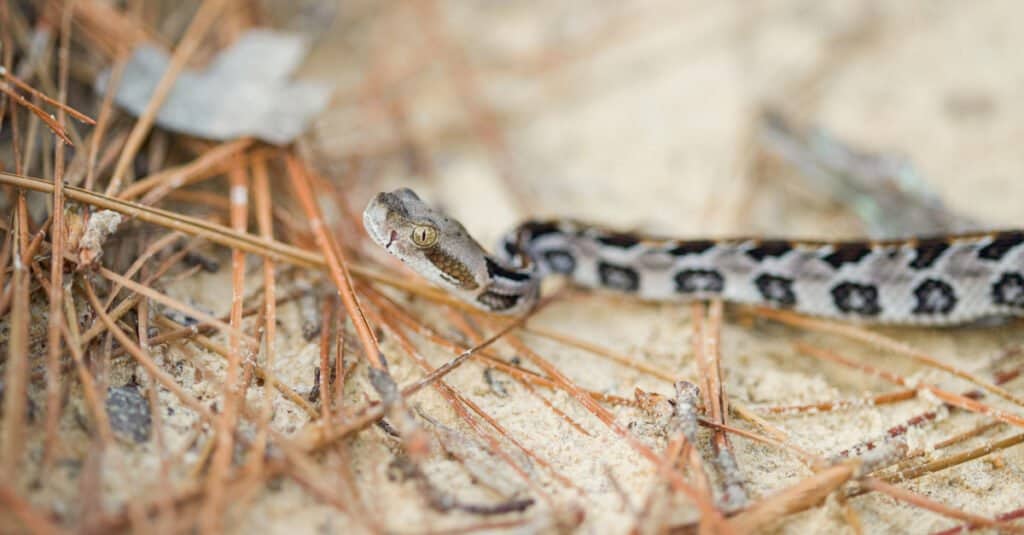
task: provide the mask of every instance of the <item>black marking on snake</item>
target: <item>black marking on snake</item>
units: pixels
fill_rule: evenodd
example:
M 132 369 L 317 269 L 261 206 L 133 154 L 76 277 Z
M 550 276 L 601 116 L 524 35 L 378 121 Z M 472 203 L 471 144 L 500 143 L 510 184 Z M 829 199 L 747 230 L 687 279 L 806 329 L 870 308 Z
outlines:
M 947 240 L 940 238 L 927 239 L 919 240 L 915 248 L 915 258 L 909 263 L 909 267 L 918 270 L 926 269 L 935 264 L 945 251 L 949 249 L 950 245 Z
M 488 309 L 496 311 L 507 310 L 515 307 L 520 299 L 521 295 L 507 295 L 491 291 L 486 291 L 477 296 L 477 301 L 486 306 Z
M 917 301 L 912 313 L 917 314 L 949 314 L 955 307 L 958 300 L 951 285 L 939 279 L 929 278 L 922 282 L 912 291 Z
M 776 275 L 766 274 L 760 274 L 754 281 L 755 285 L 765 301 L 784 307 L 792 306 L 796 304 L 796 297 L 793 287 L 793 279 Z
M 882 310 L 878 300 L 879 293 L 877 286 L 852 282 L 847 281 L 834 286 L 831 291 L 834 303 L 837 309 L 845 313 L 852 313 L 867 316 L 878 316 Z
M 823 257 L 822 260 L 830 265 L 837 270 L 841 268 L 844 264 L 855 264 L 871 253 L 871 249 L 867 244 L 852 242 L 850 243 L 842 243 L 834 245 L 833 251 L 829 254 Z
M 611 264 L 600 260 L 597 266 L 601 284 L 606 287 L 626 292 L 636 292 L 639 288 L 639 275 L 636 270 L 628 267 Z
M 545 261 L 552 271 L 561 274 L 570 275 L 576 270 L 576 260 L 568 251 L 557 249 L 552 249 L 541 253 Z
M 1009 306 L 1024 309 L 1024 274 L 1017 272 L 1005 272 L 997 282 L 992 285 L 992 295 L 993 299 L 996 304 Z
M 996 261 L 1000 260 L 1011 250 L 1019 245 L 1024 244 L 1024 231 L 1007 231 L 997 233 L 989 244 L 982 248 L 978 252 L 978 257 L 982 259 Z
M 621 233 L 610 233 L 596 236 L 596 240 L 600 243 L 608 246 L 626 249 L 634 246 L 640 243 L 640 239 L 632 235 Z
M 529 232 L 528 233 L 531 240 L 546 235 L 551 234 L 560 233 L 561 231 L 557 223 L 553 222 L 534 221 L 530 221 L 521 225 L 517 230 Z
M 516 243 L 513 241 L 507 239 L 503 241 L 503 248 L 506 254 L 510 258 L 515 258 L 519 253 L 520 255 L 520 250 Z
M 683 257 L 687 255 L 699 255 L 716 246 L 716 242 L 709 240 L 691 240 L 678 243 L 678 244 L 667 251 L 668 254 L 677 257 Z
M 500 266 L 489 257 L 485 257 L 485 261 L 488 273 L 488 275 L 492 278 L 496 276 L 507 279 L 517 281 L 528 281 L 532 276 L 531 274 L 514 271 Z
M 675 282 L 675 291 L 678 293 L 719 293 L 724 290 L 725 280 L 723 276 L 717 271 L 708 269 L 686 269 L 678 272 L 673 278 Z
M 781 257 L 792 250 L 792 246 L 789 242 L 782 240 L 768 240 L 760 242 L 754 247 L 745 252 L 748 256 L 759 262 L 763 260 L 767 257 Z

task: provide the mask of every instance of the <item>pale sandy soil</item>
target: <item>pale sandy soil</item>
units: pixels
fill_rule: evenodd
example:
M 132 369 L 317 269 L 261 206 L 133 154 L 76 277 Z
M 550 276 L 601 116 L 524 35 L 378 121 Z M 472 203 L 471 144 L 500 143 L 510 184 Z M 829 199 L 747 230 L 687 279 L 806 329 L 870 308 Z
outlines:
M 511 160 L 511 180 L 504 179 L 469 121 L 464 97 L 440 62 L 402 73 L 419 47 L 414 16 L 384 26 L 382 12 L 361 3 L 341 3 L 361 16 L 338 22 L 319 42 L 302 75 L 338 83 L 340 97 L 318 125 L 316 147 L 326 173 L 349 184 L 356 210 L 373 192 L 407 184 L 446 207 L 487 245 L 524 217 L 557 215 L 680 236 L 772 233 L 826 238 L 862 234 L 857 219 L 808 193 L 790 168 L 775 165 L 753 177 L 751 129 L 757 108 L 765 101 L 788 108 L 864 148 L 909 154 L 938 192 L 955 208 L 997 226 L 1020 225 L 1024 195 L 1024 81 L 1022 4 L 1011 2 L 851 2 L 780 1 L 752 2 L 649 2 L 621 7 L 615 2 L 443 2 L 448 41 L 463 47 L 479 96 L 491 110 Z M 527 510 L 521 532 L 548 531 L 556 518 L 583 511 L 582 533 L 624 533 L 638 524 L 637 510 L 658 482 L 653 466 L 565 393 L 537 392 L 589 432 L 584 436 L 508 377 L 495 373 L 509 393 L 500 397 L 485 383 L 482 365 L 473 361 L 446 379 L 580 489 L 573 492 L 536 464 L 514 454 L 536 484 L 552 496 Z M 882 350 L 760 321 L 747 321 L 737 309 L 727 308 L 721 349 L 726 391 L 732 399 L 756 407 L 848 398 L 895 389 L 886 382 L 797 354 L 791 343 L 798 338 L 959 393 L 969 384 Z M 695 379 L 689 306 L 643 304 L 608 295 L 573 294 L 538 314 L 531 322 L 643 360 L 682 378 Z M 350 442 L 347 462 L 332 454 L 320 459 L 325 472 L 349 462 L 368 515 L 392 532 L 413 533 L 454 528 L 481 520 L 465 513 L 437 513 L 428 508 L 414 484 L 388 477 L 397 449 L 378 428 L 371 428 Z M 435 390 L 426 389 L 410 401 L 422 412 L 458 432 L 472 461 L 463 466 L 436 452 L 423 465 L 433 483 L 467 502 L 490 503 L 512 496 L 539 498 L 502 460 L 487 453 Z M 1018 447 L 904 484 L 939 503 L 991 516 L 1024 506 L 1024 450 Z M 345 533 L 366 528 L 287 481 L 243 498 L 230 519 L 235 533 Z M 892 405 L 770 419 L 799 447 L 828 456 L 938 404 L 922 397 Z M 989 329 L 878 329 L 948 363 L 990 378 L 995 359 L 1024 343 L 1019 326 Z M 670 395 L 671 383 L 562 345 L 527 336 L 530 346 L 584 388 L 631 398 L 635 387 Z M 763 498 L 812 474 L 796 457 L 774 448 L 734 437 L 737 462 L 750 495 Z M 954 521 L 873 493 L 851 501 L 867 532 L 924 533 L 956 525 Z M 390 94 L 402 102 L 408 135 L 417 145 L 408 158 L 367 158 L 354 178 L 349 155 L 394 143 L 397 130 L 387 119 L 389 110 L 362 92 L 370 64 L 388 63 L 380 77 L 403 80 Z M 299 309 L 291 303 L 281 309 L 282 330 L 275 372 L 298 392 L 311 388 L 319 347 L 301 338 Z M 162 358 L 181 365 L 175 377 L 202 399 L 216 398 L 222 362 L 194 349 L 167 349 Z M 221 314 L 230 306 L 229 270 L 178 283 L 170 292 Z M 851 532 L 835 499 L 770 527 L 781 532 Z M 985 421 L 978 416 L 955 413 L 910 433 L 911 447 L 924 447 Z M 618 421 L 659 452 L 667 442 L 655 419 L 633 408 L 610 407 Z M 153 474 L 158 464 L 151 445 L 123 449 L 119 473 Z M 422 376 L 390 336 L 382 342 L 399 385 Z M 189 417 L 179 410 L 164 423 L 169 451 L 179 451 L 191 436 Z M 696 519 L 694 506 L 679 497 L 650 516 L 676 524 Z M 273 425 L 286 433 L 302 427 L 308 416 L 279 399 Z M 423 320 L 446 332 L 446 320 L 435 305 L 414 303 Z M 370 390 L 362 367 L 346 398 L 357 405 Z M 453 355 L 421 341 L 420 352 L 436 366 Z M 111 479 L 109 500 L 114 504 L 138 489 Z M 534 68 L 537 59 L 558 50 L 568 54 L 546 69 Z M 968 445 L 1014 432 L 1001 427 Z M 212 374 L 201 378 L 189 359 L 198 359 Z M 426 169 L 410 164 L 417 154 L 431 163 Z M 730 417 L 735 426 L 756 430 L 748 421 Z M 164 391 L 161 401 L 174 408 L 178 401 Z M 248 399 L 257 404 L 263 391 L 253 387 Z M 200 454 L 194 447 L 183 452 L 184 462 Z M 997 365 L 1001 369 L 1020 363 L 1020 356 Z M 802 82 L 819 73 L 812 92 Z M 466 469 L 485 474 L 485 486 Z M 374 254 L 394 271 L 399 265 Z M 1021 393 L 1020 380 L 1007 387 Z

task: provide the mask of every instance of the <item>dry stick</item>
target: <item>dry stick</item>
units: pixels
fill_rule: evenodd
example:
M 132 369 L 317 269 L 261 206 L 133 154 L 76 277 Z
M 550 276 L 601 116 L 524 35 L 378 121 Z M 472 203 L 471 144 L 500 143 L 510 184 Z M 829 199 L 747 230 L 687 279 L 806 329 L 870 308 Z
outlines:
M 439 380 L 432 384 L 438 392 L 448 403 L 452 409 L 476 434 L 488 444 L 490 450 L 503 460 L 516 474 L 520 476 L 530 489 L 553 506 L 552 498 L 512 457 L 502 446 L 500 442 L 474 419 L 467 409 L 468 406 L 490 425 L 507 438 L 511 438 L 500 424 L 488 415 L 477 405 L 463 396 L 443 380 Z M 384 323 L 395 336 L 400 345 L 408 356 L 413 359 L 416 364 L 426 371 L 430 372 L 430 365 L 416 350 L 405 334 L 399 329 L 390 324 Z M 524 453 L 530 451 L 523 448 Z M 376 320 L 383 321 L 379 316 Z
M 318 451 L 335 442 L 367 427 L 385 416 L 384 406 L 379 403 L 366 405 L 341 421 L 336 417 L 334 422 L 314 421 L 289 440 L 279 440 L 280 447 L 307 452 Z M 520 327 L 530 317 L 529 313 L 510 322 L 484 342 L 465 351 L 425 376 L 401 389 L 401 396 L 408 398 L 458 368 L 470 358 L 513 330 Z M 196 499 L 201 494 L 201 489 L 196 483 L 183 490 L 179 490 L 173 499 L 178 504 Z M 122 526 L 128 521 L 123 514 L 107 521 L 104 527 L 112 529 Z M 272 463 L 267 468 L 266 477 L 271 477 L 284 471 L 284 463 Z M 534 310 L 539 310 L 548 304 L 551 300 L 542 300 Z
M 81 383 L 84 397 L 94 423 L 94 428 L 97 429 L 102 443 L 109 444 L 113 438 L 107 413 L 98 388 L 85 362 L 77 318 L 77 314 L 73 296 L 70 288 L 64 288 L 64 314 L 66 321 L 62 326 L 64 335 Z
M 119 89 L 121 80 L 127 61 L 127 57 L 121 57 L 114 62 L 101 105 L 96 127 L 93 131 L 90 141 L 84 187 L 91 190 L 94 186 L 97 169 L 97 160 L 100 146 L 112 121 L 114 96 Z M 112 145 L 117 145 L 116 141 Z
M 901 423 L 887 429 L 881 442 L 889 441 L 906 433 L 909 428 L 918 426 L 935 419 L 938 415 L 938 410 L 930 410 L 911 417 Z M 1006 425 L 1001 420 L 984 424 L 934 444 L 934 449 L 942 449 L 961 442 L 978 435 L 994 427 Z M 877 447 L 877 439 L 867 439 L 839 453 L 840 456 L 849 456 L 852 451 L 859 454 Z M 919 449 L 908 454 L 900 462 L 902 463 L 925 454 L 925 450 Z M 966 393 L 965 397 L 973 398 L 974 394 L 981 395 L 980 391 L 975 390 Z
M 141 179 L 128 186 L 116 196 L 120 199 L 129 200 L 144 195 L 141 204 L 153 205 L 170 193 L 184 186 L 193 184 L 219 175 L 230 167 L 230 162 L 252 145 L 253 140 L 249 138 L 242 138 L 217 145 L 189 163 L 175 167 L 168 168 Z
M 857 399 L 835 400 L 801 405 L 758 407 L 757 412 L 764 414 L 795 414 L 809 412 L 827 412 L 850 408 L 857 408 L 877 406 L 899 402 L 915 398 L 917 394 L 917 389 L 904 389 L 896 391 Z
M 12 482 L 17 481 L 17 468 L 20 464 L 24 443 L 24 431 L 26 414 L 28 369 L 29 284 L 28 271 L 23 260 L 27 239 L 27 211 L 24 193 L 18 193 L 17 208 L 11 230 L 16 240 L 16 246 L 13 257 L 13 271 L 11 279 L 12 297 L 9 325 L 8 354 L 4 379 L 5 390 L 4 394 L 2 432 L 0 438 L 3 442 L 0 452 L 0 472 L 4 481 Z
M 345 352 L 345 330 L 346 322 L 344 317 L 341 303 L 336 303 L 336 311 L 339 317 L 335 334 L 335 364 L 334 383 L 332 391 L 334 394 L 334 399 L 330 400 L 338 411 L 344 412 L 344 392 L 346 381 L 348 375 L 347 370 L 344 364 Z M 345 450 L 342 446 L 341 450 Z
M 166 70 L 155 87 L 148 103 L 131 132 L 114 170 L 107 191 L 112 193 L 118 190 L 133 160 L 155 121 L 157 113 L 172 89 L 178 76 L 201 42 L 208 29 L 213 26 L 223 8 L 228 4 L 228 0 L 205 0 L 199 7 L 169 60 Z
M 106 174 L 107 170 L 115 164 L 116 159 L 123 147 L 130 132 L 125 128 L 120 128 L 107 145 L 104 150 L 98 161 L 93 168 L 93 182 L 88 182 L 83 184 L 84 188 L 91 191 L 95 188 L 96 175 Z
M 643 372 L 671 383 L 677 379 L 673 374 L 646 363 L 633 358 L 627 355 L 621 354 L 584 340 L 536 326 L 526 326 L 522 331 L 541 337 L 546 338 L 610 359 L 623 365 Z
M 397 387 L 382 358 L 368 322 L 363 314 L 354 290 L 344 254 L 325 225 L 308 176 L 304 167 L 291 152 L 284 158 L 293 189 L 309 221 L 309 227 L 316 243 L 324 255 L 329 273 L 348 315 L 354 326 L 370 367 L 369 375 L 371 384 L 386 405 L 394 405 L 392 413 L 402 437 L 406 451 L 413 459 L 425 455 L 428 444 L 426 435 L 419 429 L 398 392 Z
M 12 251 L 14 247 L 15 235 L 11 229 L 7 229 L 2 247 L 0 247 L 0 289 L 6 288 L 6 279 L 9 267 L 9 263 L 12 258 Z M 4 307 L 0 304 L 0 316 L 5 315 Z
M 588 437 L 594 436 L 563 411 L 557 407 L 545 397 L 539 394 L 531 385 L 529 381 L 525 378 L 525 374 L 513 374 L 512 376 L 525 390 L 536 398 L 550 410 L 581 434 Z M 479 342 L 480 336 L 465 318 L 461 317 L 453 311 L 449 311 L 449 316 L 456 327 L 474 343 Z M 548 383 L 554 385 L 553 381 Z
M 623 439 L 638 453 L 658 467 L 661 462 L 661 456 L 637 439 L 630 431 L 619 424 L 611 413 L 583 391 L 557 368 L 545 359 L 531 350 L 528 346 L 515 336 L 508 336 L 508 343 L 551 377 L 578 402 L 599 419 L 616 434 Z M 668 479 L 675 489 L 687 495 L 698 507 L 702 514 L 702 518 L 711 519 L 721 519 L 721 514 L 713 503 L 709 502 L 691 486 L 685 483 L 679 474 L 673 470 L 668 475 Z
M 207 489 L 207 499 L 202 510 L 200 522 L 201 531 L 208 533 L 218 533 L 222 530 L 223 503 L 226 478 L 233 451 L 239 401 L 244 389 L 240 384 L 240 369 L 244 351 L 251 354 L 248 347 L 244 347 L 241 337 L 245 270 L 245 253 L 234 248 L 232 252 L 232 300 L 230 314 L 229 348 L 227 358 L 223 391 L 223 409 L 216 421 L 216 446 L 209 473 Z M 239 158 L 230 173 L 231 225 L 238 232 L 246 232 L 248 205 L 248 178 L 243 159 Z
M 0 66 L 0 75 L 19 89 L 28 93 L 44 102 L 57 108 L 60 113 L 65 113 L 82 122 L 94 126 L 97 122 L 87 115 L 66 104 L 66 98 L 61 98 L 56 100 L 39 91 L 17 77 L 10 73 L 4 68 Z M 66 78 L 66 76 L 62 74 L 62 77 Z
M 0 83 L 0 91 L 12 98 L 16 102 L 30 111 L 45 123 L 52 133 L 59 137 L 61 141 L 69 145 L 73 145 L 73 143 L 59 123 L 44 110 L 33 104 L 11 88 L 6 84 Z
M 187 246 L 176 254 L 170 256 L 147 277 L 141 281 L 142 285 L 148 288 L 151 283 L 158 279 L 181 260 L 188 252 L 191 247 Z M 126 296 L 109 314 L 114 320 L 118 320 L 142 300 L 142 296 L 138 294 Z M 85 346 L 105 331 L 105 326 L 96 318 L 91 327 L 83 334 L 82 342 Z M 106 310 L 113 301 L 108 297 L 104 305 Z M 119 291 L 122 285 L 116 284 L 112 285 Z
M 161 250 L 169 246 L 182 237 L 182 233 L 172 232 L 161 238 L 156 240 L 149 245 L 129 267 L 122 275 L 126 278 L 131 279 L 143 266 L 151 257 Z M 104 304 L 106 308 L 109 308 L 120 292 L 122 287 L 118 284 L 114 284 L 109 292 L 108 296 Z M 184 248 L 187 252 L 192 246 Z
M 722 302 L 714 299 L 711 303 L 710 315 L 706 328 L 703 319 L 705 306 L 700 303 L 693 303 L 695 357 L 704 380 L 704 400 L 712 421 L 716 423 L 724 424 L 728 408 L 722 381 L 719 344 L 722 318 Z M 713 457 L 712 462 L 718 469 L 722 477 L 723 492 L 727 509 L 732 510 L 743 506 L 749 499 L 742 485 L 742 481 L 731 446 L 725 433 L 717 430 L 713 435 Z
M 725 424 L 714 422 L 705 418 L 698 418 L 697 422 L 701 425 L 743 437 L 753 441 L 769 445 L 793 454 L 800 458 L 803 462 L 813 468 L 827 466 L 827 461 L 818 455 L 783 440 L 761 435 L 739 428 Z
M 938 360 L 902 342 L 853 325 L 846 325 L 824 320 L 803 317 L 787 311 L 758 307 L 753 309 L 758 315 L 793 326 L 833 334 L 891 351 L 910 358 L 922 364 L 945 371 L 959 377 L 1020 406 L 1024 407 L 1024 399 L 975 375 Z
M 582 493 L 581 489 L 568 478 L 557 471 L 551 463 L 532 450 L 528 448 L 517 439 L 503 426 L 470 400 L 466 399 L 467 405 L 497 431 L 527 456 L 533 459 L 551 473 L 551 475 L 568 487 Z M 523 386 L 532 394 L 541 399 L 542 402 L 584 435 L 593 436 L 562 411 L 556 408 L 545 399 L 537 394 L 527 383 L 523 382 Z M 478 345 L 482 340 L 482 336 L 464 320 L 459 322 L 461 330 L 468 335 L 473 343 Z M 465 398 L 457 390 L 456 394 L 461 398 Z
M 170 473 L 171 465 L 167 456 L 167 445 L 164 435 L 162 409 L 160 404 L 157 385 L 151 376 L 145 374 L 146 391 L 153 431 L 153 442 L 155 451 L 160 463 L 158 485 L 152 492 L 156 495 L 160 505 L 157 516 L 157 520 L 163 520 L 164 524 L 160 525 L 159 531 L 163 533 L 170 532 L 173 527 L 173 508 L 168 495 L 164 490 L 172 487 Z M 148 337 L 149 327 L 149 306 L 148 301 L 143 299 L 139 301 L 137 310 L 139 347 L 143 352 L 148 353 L 152 345 L 152 339 Z M 137 504 L 133 509 L 141 509 Z
M 317 410 L 302 396 L 293 390 L 271 372 L 269 366 L 253 365 L 253 371 L 257 377 L 265 382 L 266 386 L 276 390 L 286 399 L 304 411 L 311 418 L 316 418 L 318 414 Z M 201 347 L 226 359 L 230 349 L 214 342 L 205 336 L 196 333 L 191 341 Z M 173 328 L 179 325 L 168 318 L 159 315 L 155 321 L 164 328 Z
M 54 534 L 61 532 L 55 524 L 51 521 L 49 512 L 44 513 L 37 510 L 17 492 L 6 484 L 0 484 L 0 508 L 11 512 L 29 532 L 37 535 Z
M 166 373 L 127 336 L 121 329 L 116 326 L 110 316 L 106 313 L 94 291 L 91 283 L 88 279 L 84 279 L 84 287 L 88 301 L 93 309 L 99 317 L 107 326 L 108 330 L 113 336 L 129 353 L 143 367 L 163 386 L 180 399 L 182 403 L 209 421 L 213 420 L 214 414 L 205 406 L 182 389 L 171 376 Z
M 269 258 L 263 258 L 264 310 L 264 361 L 263 366 L 268 370 L 273 369 L 275 358 L 276 330 L 276 286 L 274 261 Z M 254 183 L 254 199 L 256 207 L 256 217 L 260 235 L 266 240 L 273 240 L 271 191 L 265 158 L 261 155 L 254 155 L 251 160 Z M 253 471 L 254 477 L 258 477 L 263 470 L 264 462 L 263 458 L 267 443 L 267 432 L 272 415 L 272 389 L 265 382 L 263 400 L 256 437 L 250 459 L 253 467 L 259 467 L 259 472 Z
M 54 189 L 52 194 L 51 229 L 51 240 L 52 253 L 50 265 L 50 278 L 46 367 L 47 371 L 45 437 L 42 460 L 42 469 L 44 474 L 49 472 L 57 442 L 57 429 L 61 412 L 61 401 L 62 377 L 61 370 L 62 340 L 61 333 L 64 317 L 62 300 L 63 296 L 63 258 L 65 237 L 63 188 L 65 165 L 65 152 L 63 143 L 57 143 L 54 153 Z M 71 6 L 64 5 L 62 16 L 59 58 L 59 101 L 62 105 L 67 100 L 67 85 L 71 23 Z M 63 130 L 66 123 L 65 108 L 59 107 L 56 120 Z
M 988 416 L 1019 427 L 1024 427 L 1024 417 L 994 408 L 972 399 L 966 395 L 958 395 L 939 388 L 931 384 L 923 383 L 915 385 L 907 379 L 893 373 L 881 371 L 874 371 L 879 377 L 903 387 L 915 386 L 928 391 L 947 404 L 976 413 Z M 803 353 L 863 370 L 870 370 L 870 367 L 849 360 L 836 353 L 801 342 L 795 342 L 794 345 L 797 350 Z
M 322 305 L 319 344 L 320 352 L 319 357 L 319 398 L 321 409 L 320 417 L 328 421 L 331 417 L 330 359 L 331 337 L 332 326 L 335 322 L 333 316 L 335 307 L 332 296 L 324 296 Z
M 1010 524 L 987 517 L 965 512 L 945 505 L 913 492 L 887 483 L 878 479 L 868 477 L 859 482 L 861 486 L 886 494 L 891 497 L 909 504 L 932 511 L 941 515 L 966 521 L 979 525 L 997 528 L 1001 531 L 1006 531 L 1014 533 L 1024 533 L 1024 527 Z
M 590 432 L 586 430 L 569 416 L 553 405 L 550 401 L 537 393 L 528 385 L 533 384 L 554 390 L 559 388 L 556 382 L 524 369 L 511 365 L 489 352 L 481 351 L 479 356 L 490 365 L 509 374 L 540 401 L 583 435 L 592 436 Z M 445 338 L 429 327 L 415 321 L 392 300 L 375 290 L 371 290 L 370 296 L 378 307 L 385 308 L 392 312 L 392 318 L 404 324 L 406 328 L 416 333 L 437 345 L 451 351 L 460 351 L 464 349 L 461 345 Z M 590 391 L 586 392 L 596 400 L 623 405 L 632 405 L 634 401 L 615 397 L 601 393 Z M 460 319 L 454 316 L 456 323 Z
M 1024 432 L 995 441 L 990 441 L 976 448 L 943 457 L 887 476 L 881 477 L 884 481 L 891 482 L 908 480 L 936 472 L 971 461 L 998 451 L 1006 449 L 1024 442 Z
M 983 526 L 967 523 L 944 530 L 932 533 L 932 535 L 959 535 L 975 530 Z M 1004 522 L 1024 518 L 1024 508 L 1020 508 L 1008 512 L 1000 514 L 995 517 L 997 521 Z
M 385 371 L 386 367 L 381 359 L 377 345 L 368 323 L 362 313 L 351 282 L 344 254 L 327 231 L 310 184 L 309 178 L 300 162 L 291 154 L 287 154 L 285 160 L 295 193 L 309 221 L 310 230 L 317 244 L 324 256 L 325 262 L 341 299 L 352 322 L 371 366 L 380 371 Z
M 100 267 L 95 271 L 100 275 L 129 289 L 163 305 L 186 314 L 203 322 L 213 325 L 231 335 L 237 335 L 247 344 L 251 347 L 255 347 L 259 343 L 256 339 L 234 327 L 196 308 L 171 298 L 166 295 L 144 285 L 128 279 L 113 271 Z
M 857 468 L 856 463 L 845 463 L 828 468 L 798 482 L 791 486 L 757 502 L 731 519 L 732 527 L 739 533 L 755 533 L 766 524 L 790 514 L 805 510 L 818 504 L 834 491 L 853 477 Z
M 355 412 L 355 416 L 346 417 L 344 422 L 327 422 L 317 421 L 305 427 L 291 442 L 295 445 L 307 451 L 317 450 L 341 438 L 366 427 L 384 416 L 384 407 L 378 403 L 365 407 L 361 410 Z M 464 351 L 455 357 L 418 380 L 402 388 L 401 395 L 406 398 L 414 394 L 458 368 L 472 357 L 522 325 L 535 313 L 550 303 L 551 299 L 542 299 L 532 311 L 509 322 L 489 338 L 477 345 Z

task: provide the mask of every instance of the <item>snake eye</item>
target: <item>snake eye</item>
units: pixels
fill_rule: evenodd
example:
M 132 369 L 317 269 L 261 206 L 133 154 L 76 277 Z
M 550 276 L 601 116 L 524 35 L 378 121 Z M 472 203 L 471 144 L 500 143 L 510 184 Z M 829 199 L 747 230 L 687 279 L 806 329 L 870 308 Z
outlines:
M 413 228 L 411 235 L 411 238 L 415 245 L 419 247 L 429 247 L 434 245 L 438 240 L 438 232 L 435 227 L 428 225 L 418 225 Z

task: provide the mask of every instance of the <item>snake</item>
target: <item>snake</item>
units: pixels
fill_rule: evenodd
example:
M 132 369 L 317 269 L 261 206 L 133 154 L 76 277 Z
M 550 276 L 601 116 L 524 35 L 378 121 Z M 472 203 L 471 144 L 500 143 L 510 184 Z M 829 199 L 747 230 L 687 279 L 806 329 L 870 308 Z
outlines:
M 948 326 L 1024 315 L 1024 230 L 1017 229 L 876 240 L 813 241 L 759 238 L 671 239 L 618 231 L 569 219 L 525 220 L 503 236 L 492 255 L 472 237 L 458 220 L 425 202 L 409 187 L 374 195 L 363 213 L 363 224 L 370 238 L 427 280 L 477 308 L 496 314 L 522 314 L 537 306 L 544 278 L 562 275 L 581 287 L 616 291 L 647 301 L 685 301 L 720 299 L 727 302 L 787 309 L 801 314 L 864 323 L 933 326 Z

